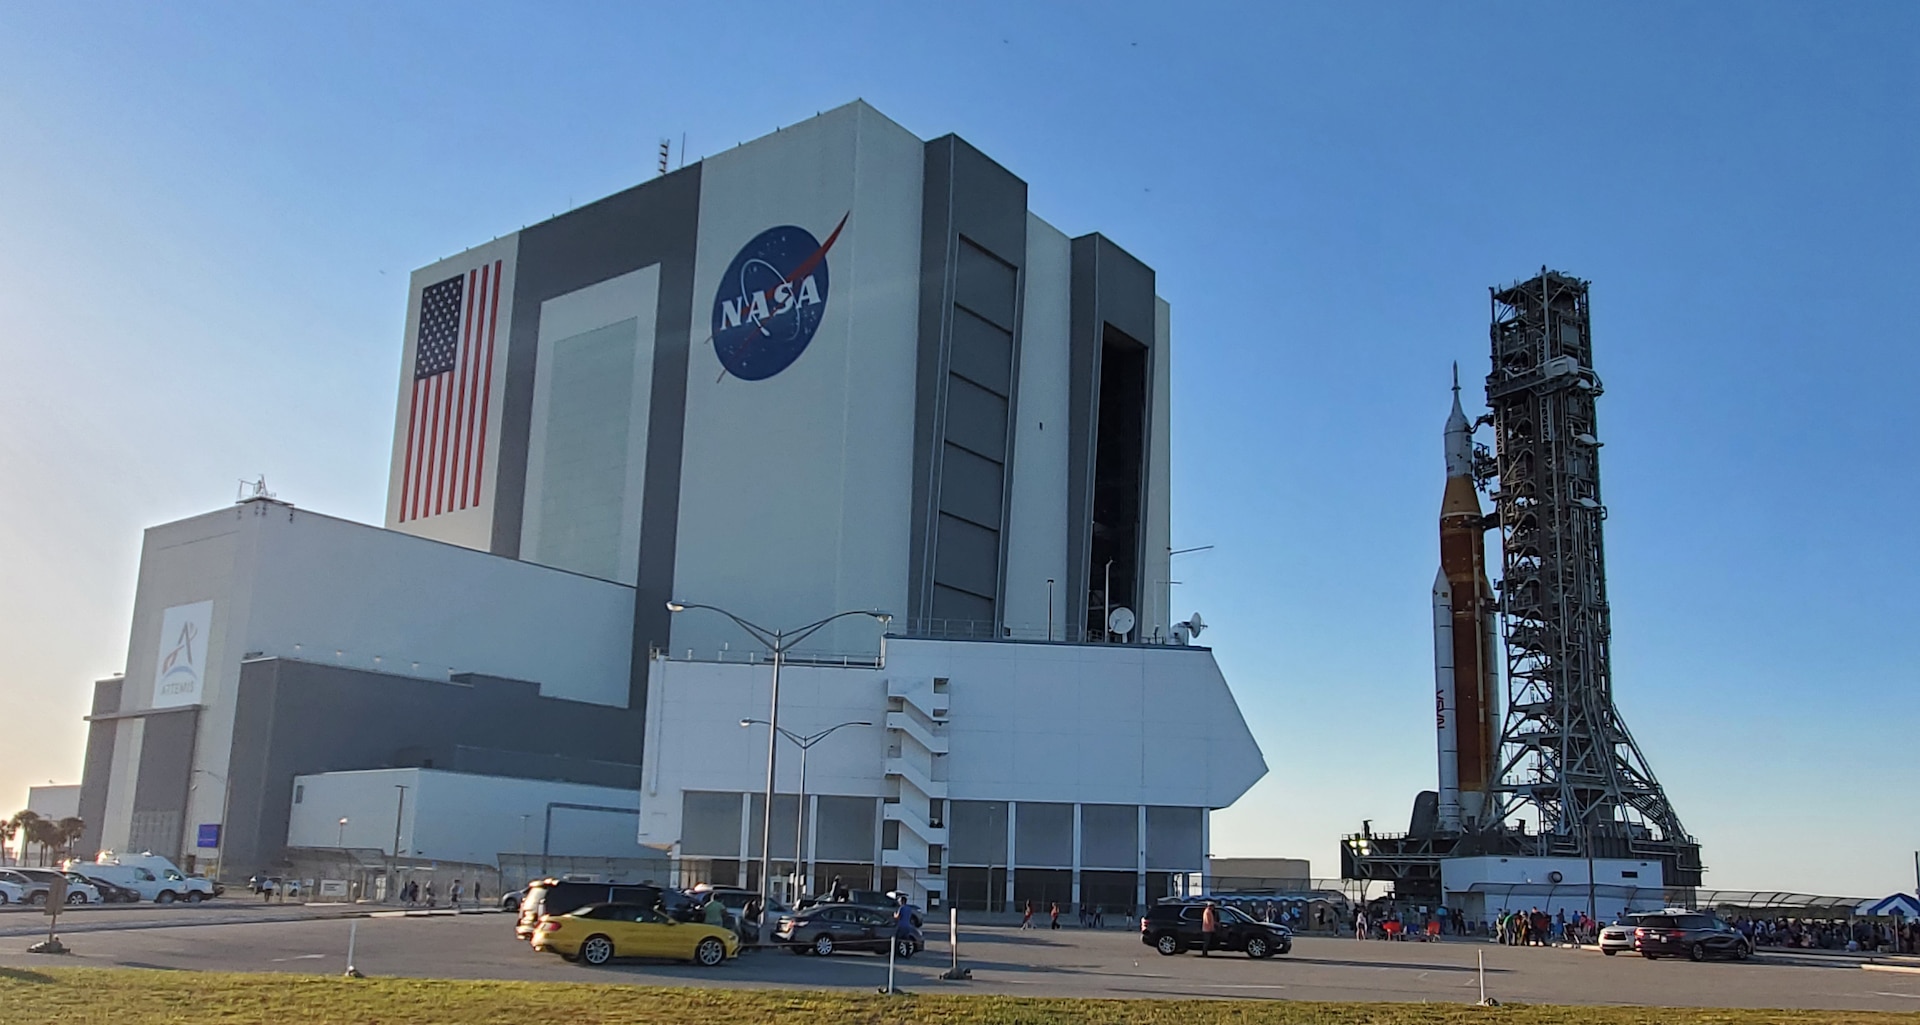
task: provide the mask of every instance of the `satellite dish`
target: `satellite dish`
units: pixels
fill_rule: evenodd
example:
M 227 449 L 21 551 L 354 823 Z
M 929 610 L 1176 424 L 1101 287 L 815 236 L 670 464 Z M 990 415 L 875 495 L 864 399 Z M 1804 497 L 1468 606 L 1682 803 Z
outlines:
M 1198 637 L 1206 625 L 1203 621 L 1199 613 L 1195 612 L 1189 620 L 1182 624 L 1187 630 L 1190 637 Z
M 1107 626 L 1109 632 L 1125 636 L 1130 633 L 1135 626 L 1136 620 L 1134 613 L 1125 607 L 1114 608 L 1108 617 Z

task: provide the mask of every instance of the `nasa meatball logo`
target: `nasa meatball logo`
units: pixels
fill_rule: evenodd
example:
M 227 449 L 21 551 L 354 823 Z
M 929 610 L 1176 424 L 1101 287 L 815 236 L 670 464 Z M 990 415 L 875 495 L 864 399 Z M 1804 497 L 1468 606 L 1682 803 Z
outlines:
M 724 271 L 712 307 L 712 337 L 715 353 L 727 373 L 750 382 L 774 376 L 795 362 L 814 337 L 826 308 L 830 283 L 827 256 L 848 219 L 845 214 L 823 243 L 804 228 L 786 224 L 765 230 L 744 245 Z

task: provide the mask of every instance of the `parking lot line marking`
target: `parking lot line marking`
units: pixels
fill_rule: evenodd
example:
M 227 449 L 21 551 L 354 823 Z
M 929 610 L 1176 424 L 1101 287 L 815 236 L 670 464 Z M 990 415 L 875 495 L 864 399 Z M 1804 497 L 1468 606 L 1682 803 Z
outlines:
M 292 961 L 319 959 L 324 959 L 327 955 L 320 953 L 312 953 L 287 957 L 270 959 L 270 963 L 280 963 Z

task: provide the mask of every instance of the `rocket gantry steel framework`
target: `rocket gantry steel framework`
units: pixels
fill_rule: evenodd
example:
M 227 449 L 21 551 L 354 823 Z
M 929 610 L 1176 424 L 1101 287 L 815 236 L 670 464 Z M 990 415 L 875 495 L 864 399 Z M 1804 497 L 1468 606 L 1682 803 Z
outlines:
M 1491 292 L 1492 369 L 1486 384 L 1496 449 L 1477 449 L 1474 472 L 1483 485 L 1497 481 L 1491 492 L 1500 534 L 1502 570 L 1498 600 L 1506 650 L 1507 700 L 1492 798 L 1499 812 L 1486 818 L 1495 829 L 1516 818 L 1537 822 L 1528 854 L 1608 857 L 1658 857 L 1666 864 L 1668 886 L 1698 886 L 1702 872 L 1698 846 L 1687 833 L 1614 704 L 1609 658 L 1610 626 L 1606 586 L 1595 402 L 1603 387 L 1593 368 L 1587 282 L 1543 268 L 1540 276 Z

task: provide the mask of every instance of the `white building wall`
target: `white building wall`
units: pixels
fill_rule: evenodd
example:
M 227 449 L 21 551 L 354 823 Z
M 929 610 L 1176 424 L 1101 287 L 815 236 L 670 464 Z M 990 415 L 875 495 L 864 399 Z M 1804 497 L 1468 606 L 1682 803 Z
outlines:
M 251 653 L 327 662 L 434 680 L 465 670 L 539 682 L 544 696 L 625 707 L 629 684 L 633 591 L 628 587 L 295 509 L 282 503 L 257 501 L 147 530 L 129 645 L 123 712 L 153 707 L 153 667 L 167 639 L 160 637 L 160 621 L 168 607 L 204 601 L 213 602 L 186 823 L 220 822 L 241 658 Z M 141 719 L 119 722 L 101 843 L 114 850 L 127 846 L 143 730 Z
M 1568 915 L 1589 909 L 1589 862 L 1583 858 L 1560 858 L 1484 856 L 1447 859 L 1441 862 L 1442 888 L 1449 906 L 1462 908 L 1469 918 L 1491 921 L 1503 910 L 1527 910 L 1537 907 L 1550 913 L 1565 910 Z M 1658 860 L 1596 859 L 1592 862 L 1595 915 L 1605 923 L 1624 911 L 1655 911 L 1663 905 L 1663 866 Z
M 519 237 L 515 232 L 416 270 L 411 274 L 390 465 L 384 525 L 392 529 L 484 551 L 490 548 L 508 348 Z M 464 509 L 451 509 L 417 518 L 401 519 L 404 475 L 410 418 L 416 416 L 412 406 L 416 354 L 423 288 L 481 267 L 492 268 L 497 261 L 502 271 L 496 315 L 491 305 L 485 314 L 485 325 L 493 325 L 491 381 L 485 380 L 485 366 L 478 367 L 477 390 L 486 408 L 486 430 L 483 456 L 477 443 L 472 451 L 481 458 L 479 502 Z M 477 314 L 462 322 L 480 324 Z
M 844 608 L 906 612 L 918 308 L 923 143 L 861 102 L 855 103 L 705 160 L 702 171 L 698 250 L 693 300 L 695 331 L 689 360 L 675 578 L 688 584 L 683 600 L 715 604 L 772 627 L 794 627 Z M 844 215 L 845 230 L 826 257 L 830 281 L 823 318 L 811 343 L 792 365 L 765 380 L 745 381 L 724 373 L 707 332 L 720 278 L 741 247 L 771 226 L 798 225 L 824 243 Z M 725 644 L 752 646 L 731 623 L 703 612 L 674 618 L 671 649 L 711 657 Z M 808 644 L 815 652 L 872 650 L 873 624 L 862 621 L 831 626 Z
M 1004 621 L 1019 636 L 1042 636 L 1049 621 L 1047 580 L 1054 580 L 1052 617 L 1056 637 L 1065 637 L 1072 601 L 1067 589 L 1067 495 L 1069 442 L 1071 243 L 1067 235 L 1029 214 L 1013 460 L 1007 538 L 1007 572 Z
M 423 860 L 495 864 L 501 854 L 540 855 L 544 841 L 554 857 L 640 857 L 645 853 L 634 838 L 638 795 L 632 791 L 576 784 L 463 774 L 436 770 L 386 769 L 305 775 L 294 778 L 300 799 L 291 809 L 287 842 L 292 847 L 376 850 L 392 855 L 397 818 L 402 855 Z M 548 804 L 552 802 L 636 810 L 624 813 L 554 809 L 552 838 L 545 840 Z M 396 785 L 407 786 L 404 809 Z
M 888 679 L 902 684 L 946 678 L 950 703 L 944 780 L 950 799 L 1226 807 L 1267 772 L 1264 760 L 1208 649 L 1002 643 L 890 639 L 885 669 L 789 666 L 782 671 L 780 724 L 799 733 L 812 732 L 847 720 L 886 723 Z M 643 770 L 642 841 L 669 845 L 680 838 L 681 791 L 765 791 L 765 727 L 740 728 L 741 718 L 767 718 L 771 677 L 769 665 L 655 660 L 649 669 L 649 720 Z M 886 795 L 887 730 L 845 729 L 814 749 L 809 760 L 808 793 L 879 797 Z M 791 745 L 782 745 L 777 789 L 791 794 L 798 786 L 798 766 Z

